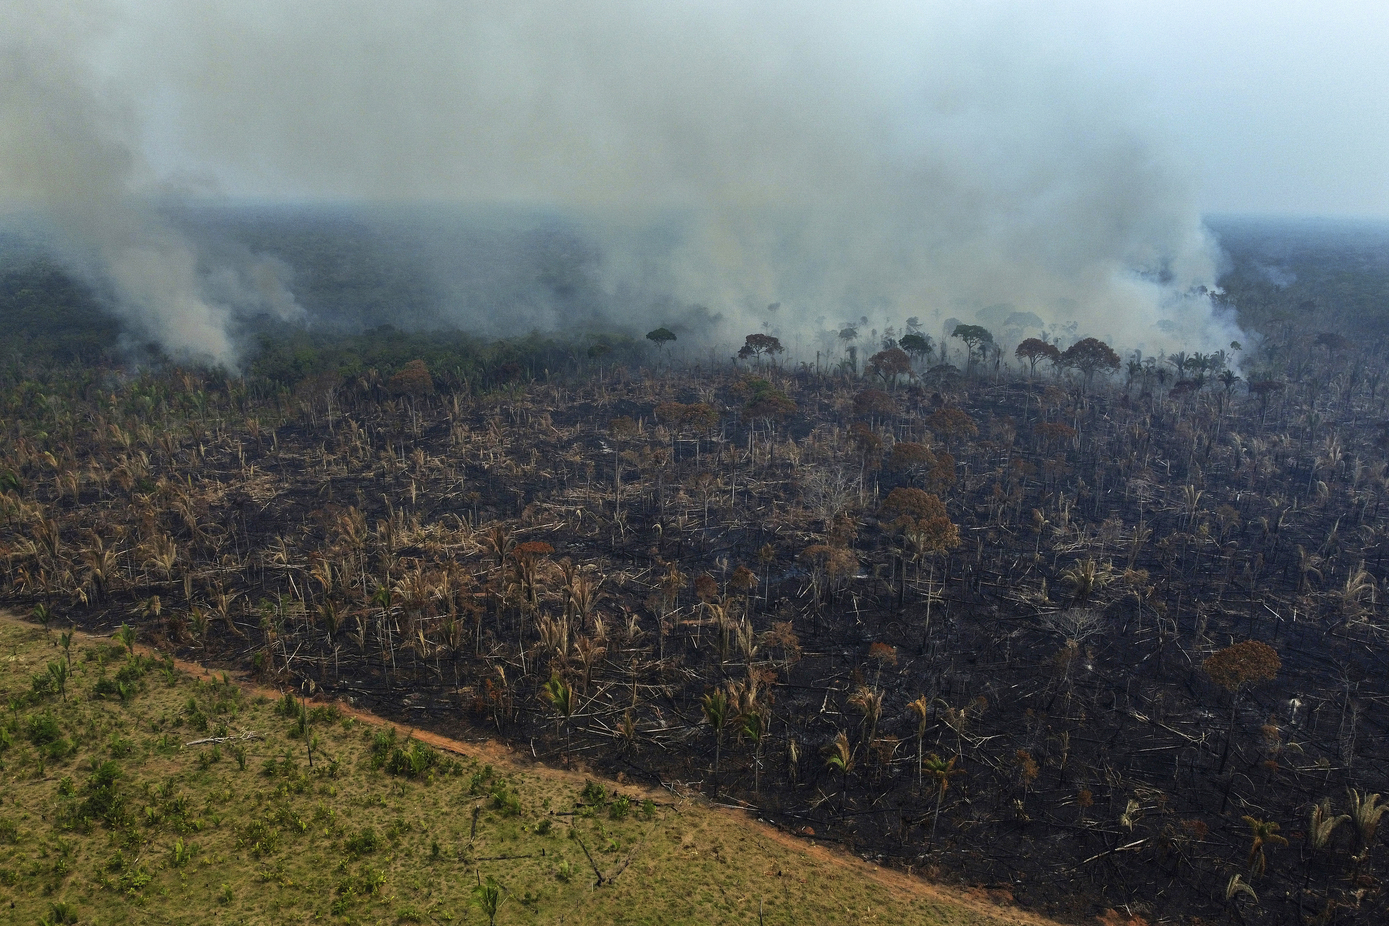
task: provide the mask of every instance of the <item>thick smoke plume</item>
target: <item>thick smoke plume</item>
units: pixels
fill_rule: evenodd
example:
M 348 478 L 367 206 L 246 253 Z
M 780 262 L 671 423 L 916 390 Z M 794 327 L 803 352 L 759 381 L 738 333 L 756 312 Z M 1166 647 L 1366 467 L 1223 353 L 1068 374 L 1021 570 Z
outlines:
M 94 10 L 55 9 L 45 4 L 41 10 L 7 7 L 0 16 L 0 90 L 0 199 L 11 210 L 10 221 L 48 240 L 48 246 L 94 284 L 134 337 L 158 343 L 174 357 L 235 367 L 238 359 L 233 326 L 241 314 L 270 314 L 288 321 L 302 314 L 282 282 L 283 269 L 275 260 L 248 255 L 210 269 L 201 265 L 195 245 L 152 205 L 152 195 L 159 192 L 139 153 L 138 121 L 120 82 L 103 83 L 89 63 L 100 54 L 97 41 L 110 24 Z
M 678 308 L 698 304 L 722 319 L 724 338 L 767 329 L 809 354 L 847 322 L 882 327 L 916 316 L 935 334 L 948 317 L 1013 328 L 1013 337 L 1070 329 L 1129 349 L 1216 349 L 1241 335 L 1209 302 L 1218 260 L 1182 176 L 1140 122 L 1141 103 L 1085 64 L 1083 10 L 1057 23 L 1015 4 L 885 3 L 839 7 L 791 3 L 669 2 L 378 3 L 359 0 L 203 3 L 131 0 L 93 7 L 4 50 L 3 191 L 50 209 L 104 271 L 123 313 L 177 352 L 234 361 L 234 323 L 248 310 L 294 316 L 283 272 L 204 267 L 193 247 L 132 202 L 142 193 L 181 176 L 240 200 L 430 204 L 546 211 L 580 244 L 582 273 L 615 318 L 637 325 L 679 324 Z M 502 296 L 468 284 L 480 272 L 435 239 L 422 249 L 440 297 L 439 317 L 485 331 L 487 318 L 563 327 L 567 310 L 545 268 L 523 268 Z

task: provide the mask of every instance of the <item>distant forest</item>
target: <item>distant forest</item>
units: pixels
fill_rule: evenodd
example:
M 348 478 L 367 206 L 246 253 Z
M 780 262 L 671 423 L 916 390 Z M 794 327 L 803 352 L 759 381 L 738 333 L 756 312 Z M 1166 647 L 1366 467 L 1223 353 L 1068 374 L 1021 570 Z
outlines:
M 561 330 L 504 338 L 458 329 L 435 304 L 448 296 L 429 291 L 412 272 L 412 257 L 344 221 L 301 224 L 283 218 L 260 232 L 248 217 L 229 226 L 232 233 L 295 267 L 297 296 L 313 322 L 305 328 L 263 318 L 249 321 L 244 334 L 249 375 L 288 385 L 326 371 L 350 376 L 372 367 L 389 376 L 414 359 L 424 359 L 445 385 L 487 386 L 559 372 L 585 362 L 630 363 L 642 361 L 650 347 L 639 330 L 625 331 L 602 316 L 575 242 L 556 232 L 546 238 L 513 236 L 504 247 L 525 249 L 549 289 L 572 301 L 574 324 Z M 1290 325 L 1307 325 L 1364 341 L 1389 336 L 1389 225 L 1308 220 L 1288 221 L 1222 218 L 1209 222 L 1227 256 L 1217 301 L 1236 310 L 1241 326 L 1251 331 L 1286 335 Z M 105 297 L 52 259 L 12 238 L 0 238 L 0 356 L 9 361 L 94 365 L 163 362 L 159 347 L 135 337 L 107 307 Z M 501 255 L 473 239 L 459 243 L 463 257 L 491 268 Z M 373 325 L 373 306 L 390 305 L 394 325 Z

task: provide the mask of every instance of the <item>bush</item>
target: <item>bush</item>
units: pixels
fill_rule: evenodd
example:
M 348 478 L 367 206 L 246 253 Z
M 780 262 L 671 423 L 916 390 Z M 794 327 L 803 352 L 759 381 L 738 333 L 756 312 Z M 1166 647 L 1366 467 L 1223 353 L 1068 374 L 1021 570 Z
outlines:
M 375 830 L 369 826 L 361 830 L 358 834 L 347 839 L 344 845 L 345 850 L 349 856 L 355 859 L 377 851 L 380 847 L 381 841 Z
M 519 816 L 522 811 L 521 803 L 518 795 L 503 784 L 499 784 L 493 792 L 493 808 L 498 811 L 504 816 Z
M 262 820 L 254 820 L 244 828 L 238 839 L 238 847 L 248 848 L 254 856 L 258 857 L 274 853 L 278 849 L 280 834 L 279 830 L 269 823 Z
M 44 760 L 59 761 L 76 752 L 76 746 L 72 741 L 62 735 L 62 729 L 55 718 L 46 713 L 29 718 L 26 731 L 27 737 L 36 748 Z
M 118 828 L 128 822 L 123 799 L 116 788 L 123 771 L 116 762 L 108 760 L 97 765 L 84 788 L 85 798 L 76 811 L 77 822 L 99 821 L 111 828 Z
M 28 718 L 26 733 L 29 740 L 36 746 L 42 746 L 52 744 L 62 738 L 62 730 L 56 719 L 49 714 L 45 713 Z
M 374 736 L 372 749 L 373 757 L 372 761 L 375 768 L 384 768 L 389 774 L 411 778 L 429 778 L 434 770 L 440 765 L 440 753 L 421 741 L 410 739 L 402 746 L 396 745 L 396 732 L 393 727 Z
M 70 926 L 79 922 L 77 909 L 74 904 L 62 901 L 50 903 L 50 913 L 40 919 L 41 926 Z
M 486 784 L 491 781 L 494 776 L 494 770 L 490 764 L 485 766 L 479 771 L 474 773 L 471 777 L 469 785 L 469 795 L 478 795 L 484 793 Z
M 58 687 L 53 676 L 45 672 L 32 676 L 31 685 L 31 696 L 35 702 L 41 701 L 58 693 Z
M 601 784 L 591 781 L 586 781 L 585 787 L 581 793 L 580 801 L 591 806 L 601 806 L 607 802 L 607 793 L 605 789 Z

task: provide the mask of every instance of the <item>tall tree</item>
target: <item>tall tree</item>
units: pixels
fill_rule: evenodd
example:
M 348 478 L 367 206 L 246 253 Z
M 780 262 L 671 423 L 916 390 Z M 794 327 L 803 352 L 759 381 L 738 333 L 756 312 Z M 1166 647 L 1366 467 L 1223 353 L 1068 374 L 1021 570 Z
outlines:
M 868 365 L 869 372 L 878 377 L 890 388 L 894 388 L 900 376 L 910 376 L 912 372 L 911 360 L 907 353 L 900 348 L 894 347 L 875 353 L 870 359 Z
M 785 350 L 778 338 L 762 333 L 754 333 L 746 336 L 744 345 L 738 352 L 738 359 L 744 359 L 755 358 L 760 368 L 763 357 L 773 358 Z
M 1029 364 L 1029 379 L 1035 374 L 1035 367 L 1043 359 L 1049 360 L 1055 363 L 1060 362 L 1061 352 L 1056 346 L 1040 339 L 1032 337 L 1021 342 L 1015 350 L 1015 357 L 1020 360 L 1027 360 Z
M 982 360 L 986 352 L 994 343 L 994 338 L 991 332 L 979 325 L 957 324 L 954 329 L 951 336 L 959 339 L 966 344 L 968 352 L 968 363 L 972 366 L 978 353 L 978 359 Z
M 706 723 L 714 730 L 716 741 L 716 750 L 714 768 L 714 796 L 717 797 L 719 789 L 719 773 L 722 741 L 725 727 L 730 719 L 730 701 L 722 688 L 715 688 L 701 697 L 701 709 Z
M 1121 360 L 1117 353 L 1105 342 L 1092 338 L 1085 338 L 1072 345 L 1061 354 L 1061 365 L 1080 370 L 1083 376 L 1084 386 L 1088 388 L 1096 372 L 1112 373 L 1120 368 Z
M 899 342 L 899 346 L 913 361 L 919 362 L 930 357 L 933 352 L 933 343 L 929 336 L 914 331 L 903 336 Z
M 1247 689 L 1257 683 L 1271 681 L 1276 677 L 1281 667 L 1281 661 L 1274 648 L 1260 641 L 1247 640 L 1222 649 L 1206 659 L 1203 664 L 1205 671 L 1214 682 L 1231 694 L 1232 704 L 1228 730 L 1218 774 L 1223 773 L 1229 754 L 1240 701 Z

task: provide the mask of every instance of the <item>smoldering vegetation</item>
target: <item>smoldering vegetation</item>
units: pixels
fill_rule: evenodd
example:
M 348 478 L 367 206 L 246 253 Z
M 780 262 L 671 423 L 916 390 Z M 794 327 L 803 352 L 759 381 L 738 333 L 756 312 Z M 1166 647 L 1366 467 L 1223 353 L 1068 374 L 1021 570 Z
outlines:
M 0 603 L 40 621 L 110 632 L 123 625 L 186 657 L 253 672 L 266 682 L 365 703 L 406 724 L 503 739 L 540 761 L 595 768 L 746 807 L 800 835 L 1071 919 L 1379 923 L 1385 919 L 1386 692 L 1389 402 L 1381 276 L 1362 268 L 1355 250 L 1331 273 L 1326 245 L 1264 228 L 1248 252 L 1235 248 L 1222 300 L 1253 333 L 1240 373 L 1195 353 L 1120 358 L 1101 343 L 1051 364 L 1006 363 L 975 330 L 916 354 L 889 347 L 857 362 L 843 338 L 831 363 L 795 363 L 769 334 L 748 332 L 738 361 L 684 363 L 675 340 L 583 334 L 484 341 L 435 331 L 263 331 L 245 375 L 163 361 L 132 367 L 117 350 L 45 355 L 41 341 L 6 350 L 0 371 Z M 36 318 L 67 294 L 74 318 L 101 311 L 90 291 L 37 262 L 3 296 Z

